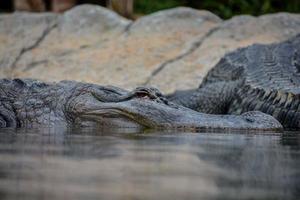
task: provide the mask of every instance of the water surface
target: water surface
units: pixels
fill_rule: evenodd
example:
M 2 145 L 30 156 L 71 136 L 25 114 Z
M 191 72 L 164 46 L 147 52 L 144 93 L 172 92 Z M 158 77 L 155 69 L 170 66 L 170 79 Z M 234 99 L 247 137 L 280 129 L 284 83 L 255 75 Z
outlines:
M 127 130 L 118 131 L 87 129 L 82 130 L 74 129 L 65 130 L 61 129 L 1 129 L 0 134 L 0 199 L 127 199 L 263 199 L 300 199 L 300 137 L 294 133 L 251 133 L 242 131 L 231 133 L 214 132 L 204 133 L 165 133 L 157 132 L 131 133 Z

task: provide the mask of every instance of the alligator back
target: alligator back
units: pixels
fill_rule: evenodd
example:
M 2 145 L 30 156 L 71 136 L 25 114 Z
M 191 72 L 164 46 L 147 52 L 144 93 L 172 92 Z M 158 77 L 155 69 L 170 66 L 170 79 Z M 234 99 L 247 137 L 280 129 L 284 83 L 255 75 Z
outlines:
M 208 84 L 221 81 L 225 81 L 240 80 L 241 86 L 237 90 L 229 108 L 228 113 L 233 114 L 239 114 L 253 110 L 258 110 L 272 115 L 280 121 L 285 127 L 298 128 L 300 127 L 300 54 L 300 34 L 287 41 L 278 44 L 264 45 L 257 44 L 244 48 L 238 50 L 228 54 L 220 60 L 218 64 L 209 72 L 200 87 L 203 87 Z
M 43 82 L 37 81 L 39 80 L 29 79 L 0 79 L 0 98 L 14 98 L 19 95 L 25 92 L 30 92 L 41 89 L 42 88 L 48 87 L 49 85 Z

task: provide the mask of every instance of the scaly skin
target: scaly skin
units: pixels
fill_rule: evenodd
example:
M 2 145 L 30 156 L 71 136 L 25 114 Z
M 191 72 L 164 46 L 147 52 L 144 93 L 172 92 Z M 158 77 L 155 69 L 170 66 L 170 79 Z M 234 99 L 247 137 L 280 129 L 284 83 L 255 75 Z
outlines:
M 197 111 L 202 112 L 216 114 L 241 114 L 250 111 L 260 111 L 271 115 L 281 122 L 285 128 L 291 128 L 300 129 L 300 34 L 287 41 L 278 44 L 262 45 L 256 44 L 233 52 L 228 54 L 220 60 L 212 70 L 208 73 L 203 82 L 198 89 L 186 91 L 179 91 L 167 97 L 172 101 Z
M 64 81 L 57 83 L 50 84 L 44 83 L 34 80 L 22 80 L 18 79 L 12 80 L 2 79 L 0 82 L 0 127 L 28 127 L 51 126 L 71 126 L 75 125 L 84 126 L 110 127 L 133 128 L 137 129 L 148 128 L 178 129 L 197 130 L 203 128 L 254 129 L 267 130 L 282 129 L 281 124 L 271 116 L 258 112 L 250 112 L 240 115 L 215 115 L 199 113 L 197 112 L 170 102 L 156 89 L 143 87 L 138 88 L 132 91 L 128 91 L 118 88 L 110 86 L 101 86 L 93 84 L 83 83 L 71 81 Z

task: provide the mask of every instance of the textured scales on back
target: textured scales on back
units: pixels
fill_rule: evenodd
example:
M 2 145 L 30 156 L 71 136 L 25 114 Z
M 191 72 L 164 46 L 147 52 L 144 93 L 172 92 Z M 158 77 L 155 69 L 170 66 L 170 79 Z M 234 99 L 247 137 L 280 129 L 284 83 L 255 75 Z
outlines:
M 263 45 L 256 44 L 246 48 L 238 50 L 225 56 L 207 76 L 204 83 L 201 87 L 208 83 L 222 81 L 239 80 L 243 83 L 241 87 L 237 88 L 237 92 L 234 98 L 228 109 L 228 113 L 233 114 L 240 114 L 249 111 L 258 110 L 271 115 L 278 119 L 285 127 L 295 128 L 300 126 L 299 122 L 300 118 L 300 109 L 299 105 L 300 95 L 300 34 L 290 40 L 279 44 Z
M 224 56 L 207 75 L 198 89 L 194 90 L 188 94 L 181 91 L 169 96 L 170 99 L 174 101 L 197 111 L 218 114 L 240 114 L 249 111 L 258 110 L 273 116 L 282 123 L 284 127 L 293 128 L 300 128 L 300 35 L 298 35 L 289 40 L 281 43 L 267 45 L 255 44 L 248 47 L 239 49 Z M 222 88 L 221 90 L 214 87 Z M 184 98 L 181 94 L 185 94 Z

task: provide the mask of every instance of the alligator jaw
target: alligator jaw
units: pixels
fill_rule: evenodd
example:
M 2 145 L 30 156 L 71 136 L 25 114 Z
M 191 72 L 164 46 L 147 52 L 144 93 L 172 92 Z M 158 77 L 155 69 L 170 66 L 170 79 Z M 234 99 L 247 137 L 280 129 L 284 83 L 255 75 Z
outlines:
M 89 106 L 89 110 L 86 110 L 84 115 L 81 116 L 81 118 L 94 121 L 101 125 L 111 126 L 139 128 L 171 129 L 190 130 L 213 129 L 239 129 L 254 130 L 282 130 L 282 126 L 276 119 L 269 115 L 258 112 L 250 112 L 240 115 L 214 115 L 201 113 L 185 108 L 185 107 L 162 104 L 146 98 L 134 98 L 127 101 L 95 104 Z
M 85 124 L 88 121 L 94 121 L 97 126 L 113 128 L 126 128 L 140 130 L 145 128 L 145 126 L 144 126 L 138 122 L 132 117 L 124 111 L 120 110 L 116 108 L 108 108 L 103 107 L 99 108 L 94 108 L 93 110 L 89 111 L 84 114 L 80 116 L 80 120 L 81 124 Z M 90 122 L 88 125 L 90 126 Z

